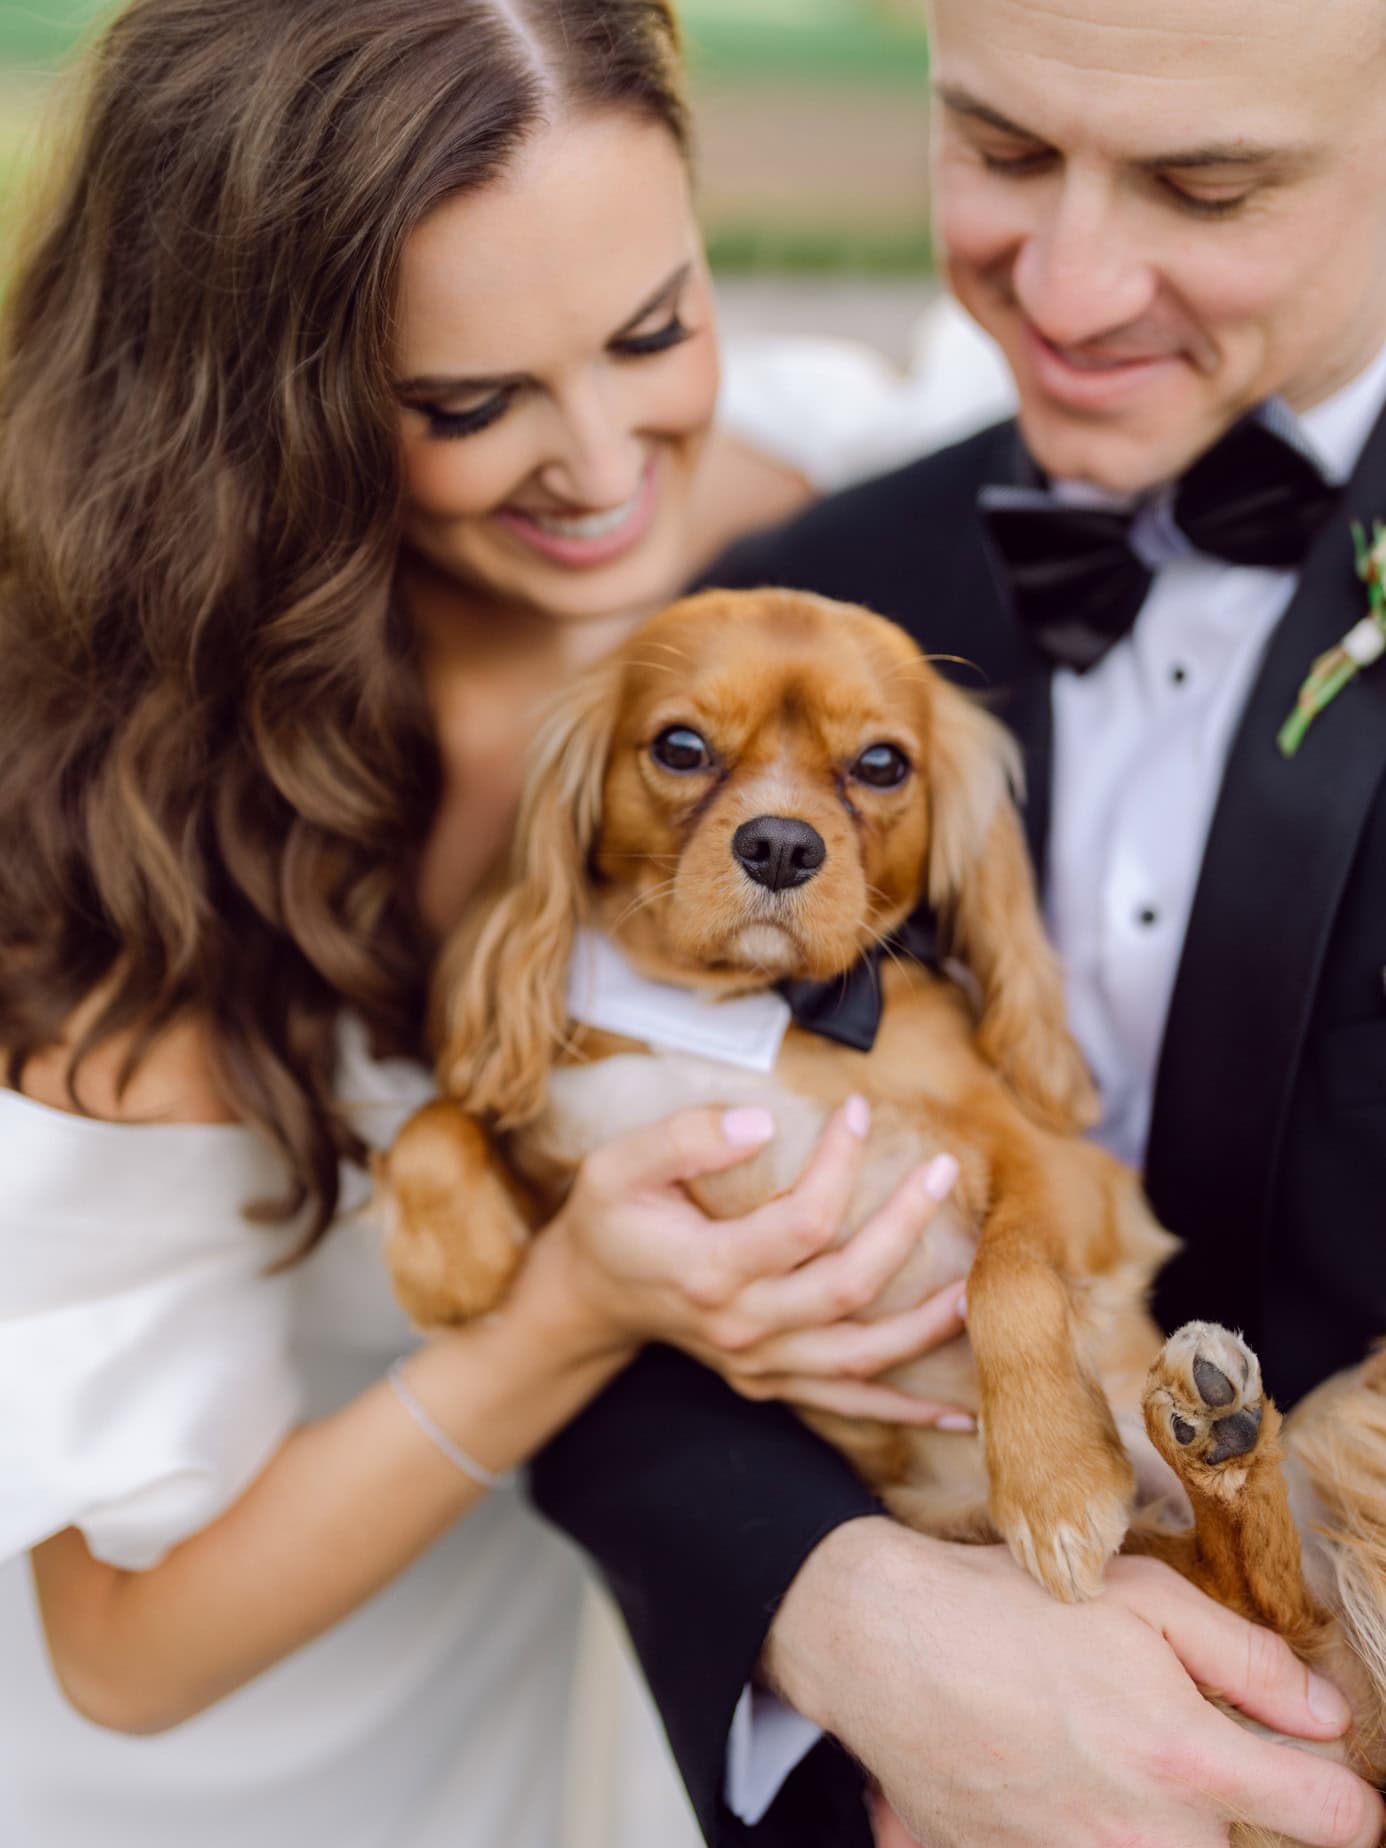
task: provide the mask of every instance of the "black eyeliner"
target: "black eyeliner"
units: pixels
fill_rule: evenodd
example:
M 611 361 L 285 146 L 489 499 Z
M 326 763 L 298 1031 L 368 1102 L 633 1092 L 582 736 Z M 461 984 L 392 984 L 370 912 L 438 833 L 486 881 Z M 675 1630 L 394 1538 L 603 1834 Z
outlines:
M 647 335 L 636 335 L 624 336 L 613 344 L 613 350 L 625 357 L 640 357 L 651 356 L 671 349 L 691 338 L 694 330 L 689 329 L 677 312 L 665 326 Z
M 509 407 L 512 393 L 497 395 L 471 410 L 460 412 L 448 412 L 436 407 L 414 406 L 427 419 L 431 435 L 442 438 L 460 438 L 479 433 L 498 421 Z

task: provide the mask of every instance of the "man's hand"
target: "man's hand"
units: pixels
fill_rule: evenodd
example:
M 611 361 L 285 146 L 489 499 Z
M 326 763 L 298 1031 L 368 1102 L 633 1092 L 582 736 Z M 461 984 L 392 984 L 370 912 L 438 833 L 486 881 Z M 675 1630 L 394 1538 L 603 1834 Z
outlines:
M 1232 1820 L 1260 1823 L 1315 1848 L 1375 1848 L 1384 1819 L 1378 1796 L 1338 1762 L 1252 1734 L 1207 1703 L 1203 1689 L 1273 1729 L 1325 1745 L 1343 1735 L 1351 1716 L 1341 1693 L 1306 1669 L 1279 1639 L 1218 1606 L 1162 1565 L 1136 1558 L 1113 1561 L 1103 1595 L 1087 1605 L 1064 1605 L 1052 1599 L 999 1548 L 954 1546 L 924 1538 L 886 1520 L 862 1520 L 839 1528 L 815 1551 L 789 1590 L 766 1643 L 765 1668 L 774 1687 L 860 1757 L 910 1829 L 930 1848 L 1207 1848 L 1226 1842 Z

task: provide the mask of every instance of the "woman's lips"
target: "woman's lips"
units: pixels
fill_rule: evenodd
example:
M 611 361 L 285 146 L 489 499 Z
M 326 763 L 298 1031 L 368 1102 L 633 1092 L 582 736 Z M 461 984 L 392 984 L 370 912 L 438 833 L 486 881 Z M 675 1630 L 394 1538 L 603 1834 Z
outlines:
M 569 568 L 585 568 L 606 564 L 630 551 L 644 539 L 658 506 L 656 457 L 650 458 L 635 494 L 623 506 L 594 513 L 562 516 L 509 507 L 500 508 L 494 516 L 533 549 Z
M 1029 364 L 1042 393 L 1052 400 L 1088 410 L 1114 406 L 1169 373 L 1181 360 L 1180 351 L 1171 349 L 1106 353 L 1100 348 L 1063 348 L 1049 341 L 1028 320 L 1024 324 Z

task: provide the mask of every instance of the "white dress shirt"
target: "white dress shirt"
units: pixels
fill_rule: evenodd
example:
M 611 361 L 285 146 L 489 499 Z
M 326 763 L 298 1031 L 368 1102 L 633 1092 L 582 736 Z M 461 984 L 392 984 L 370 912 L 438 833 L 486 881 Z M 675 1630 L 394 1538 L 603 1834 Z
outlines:
M 1102 1092 L 1103 1113 L 1096 1137 L 1123 1160 L 1142 1168 L 1164 1027 L 1212 817 L 1233 737 L 1270 637 L 1293 597 L 1297 572 L 1232 566 L 1191 552 L 1177 530 L 1154 514 L 1138 519 L 1132 542 L 1156 575 L 1133 630 L 1086 675 L 1060 668 L 1053 677 L 1054 749 L 1046 917 L 1065 968 L 1069 1021 Z M 1347 480 L 1386 399 L 1385 350 L 1362 375 L 1298 419 L 1301 429 L 1330 478 Z M 1350 558 L 1350 534 L 1344 524 L 1341 544 Z
M 1194 553 L 1157 505 L 1137 520 L 1132 545 L 1156 574 L 1134 628 L 1085 676 L 1063 668 L 1053 676 L 1054 745 L 1045 919 L 1064 964 L 1069 1022 L 1101 1089 L 1103 1114 L 1095 1136 L 1122 1160 L 1142 1168 L 1164 1027 L 1216 800 L 1236 727 L 1268 642 L 1293 597 L 1297 572 L 1233 566 Z M 757 1823 L 819 1735 L 818 1729 L 771 1696 L 747 1689 L 737 1707 L 728 1756 L 727 1803 L 745 1822 Z M 1297 420 L 1329 478 L 1346 481 L 1386 401 L 1385 349 L 1359 377 Z M 1091 502 L 1099 496 L 1061 483 L 1057 495 Z

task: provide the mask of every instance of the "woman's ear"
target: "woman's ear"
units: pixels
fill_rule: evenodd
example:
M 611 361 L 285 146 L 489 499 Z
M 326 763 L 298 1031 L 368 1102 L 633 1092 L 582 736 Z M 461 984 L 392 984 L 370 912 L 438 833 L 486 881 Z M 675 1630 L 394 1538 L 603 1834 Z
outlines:
M 542 1105 L 549 1070 L 566 1028 L 567 977 L 575 930 L 585 910 L 588 864 L 600 827 L 602 789 L 622 677 L 617 663 L 605 663 L 579 680 L 552 710 L 531 750 L 509 863 L 487 882 L 444 947 L 433 982 L 438 1081 L 469 1113 L 507 1129 L 534 1117 Z
M 977 1043 L 1037 1121 L 1066 1133 L 1089 1127 L 1098 1117 L 1098 1099 L 1083 1059 L 1067 1028 L 1061 968 L 1043 930 L 1029 857 L 1012 794 L 1023 786 L 1019 747 L 1005 727 L 941 677 L 931 673 L 928 684 L 930 834 L 927 869 L 927 896 L 953 949 L 975 974 L 982 997 Z

